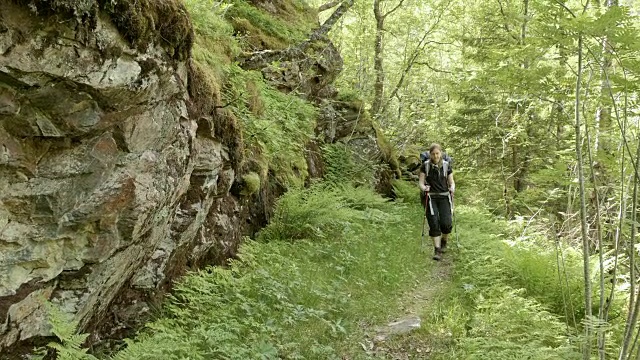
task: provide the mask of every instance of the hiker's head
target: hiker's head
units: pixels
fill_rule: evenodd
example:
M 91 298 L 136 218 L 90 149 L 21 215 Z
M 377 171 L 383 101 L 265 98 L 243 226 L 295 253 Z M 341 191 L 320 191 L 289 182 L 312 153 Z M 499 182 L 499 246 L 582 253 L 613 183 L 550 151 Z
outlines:
M 431 161 L 431 162 L 435 164 L 439 164 L 442 158 L 442 152 L 441 147 L 439 144 L 435 143 L 430 146 L 429 150 Z

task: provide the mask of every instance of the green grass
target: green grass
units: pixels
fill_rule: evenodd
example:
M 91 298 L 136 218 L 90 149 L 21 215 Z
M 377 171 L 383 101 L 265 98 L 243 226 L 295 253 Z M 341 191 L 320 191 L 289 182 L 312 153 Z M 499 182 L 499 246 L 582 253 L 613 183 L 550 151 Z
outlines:
M 575 330 L 566 326 L 561 316 L 550 311 L 558 303 L 555 295 L 560 289 L 557 279 L 552 279 L 554 272 L 548 267 L 551 254 L 536 254 L 527 250 L 512 247 L 503 241 L 509 238 L 505 233 L 509 226 L 505 221 L 497 220 L 475 208 L 458 206 L 458 221 L 464 225 L 460 232 L 461 241 L 454 264 L 453 281 L 444 289 L 438 311 L 424 314 L 436 324 L 433 336 L 444 333 L 451 335 L 442 337 L 442 349 L 434 359 L 580 359 L 579 340 Z M 540 277 L 549 282 L 544 288 L 552 294 L 543 295 L 536 287 L 540 285 Z M 526 257 L 539 261 L 536 268 Z M 525 257 L 517 262 L 518 256 Z M 534 291 L 536 296 L 530 296 Z

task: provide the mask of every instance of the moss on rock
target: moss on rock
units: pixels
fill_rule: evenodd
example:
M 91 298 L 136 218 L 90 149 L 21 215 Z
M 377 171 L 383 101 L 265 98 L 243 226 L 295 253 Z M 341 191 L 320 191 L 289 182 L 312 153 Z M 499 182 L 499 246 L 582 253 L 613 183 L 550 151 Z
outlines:
M 243 189 L 240 192 L 241 195 L 248 196 L 254 194 L 260 190 L 261 184 L 261 179 L 258 174 L 254 172 L 249 173 L 242 176 Z
M 400 166 L 397 155 L 393 147 L 380 128 L 376 125 L 374 125 L 376 136 L 376 140 L 382 154 L 384 160 L 395 174 L 397 178 L 400 178 L 402 174 L 401 173 Z
M 109 12 L 116 26 L 124 37 L 133 45 L 144 51 L 152 41 L 163 45 L 166 49 L 171 51 L 174 58 L 178 60 L 186 60 L 189 56 L 193 42 L 193 27 L 189 16 L 182 0 L 128 0 L 122 1 L 101 0 L 101 7 Z
M 105 11 L 110 17 L 122 36 L 133 46 L 144 52 L 152 42 L 161 45 L 171 57 L 177 60 L 186 60 L 189 56 L 193 42 L 193 29 L 190 18 L 182 0 L 122 0 L 118 1 L 104 0 L 19 0 L 18 3 L 27 6 L 40 16 L 58 16 L 73 19 L 90 30 L 94 30 L 97 24 L 98 15 L 100 11 Z

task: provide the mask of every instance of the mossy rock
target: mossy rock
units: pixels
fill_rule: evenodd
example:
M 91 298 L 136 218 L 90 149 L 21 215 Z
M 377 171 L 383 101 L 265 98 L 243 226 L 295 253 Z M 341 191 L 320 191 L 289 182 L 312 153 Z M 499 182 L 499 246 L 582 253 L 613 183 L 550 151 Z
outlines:
M 242 176 L 242 182 L 243 186 L 240 194 L 244 196 L 249 196 L 256 193 L 260 190 L 261 184 L 261 179 L 258 174 L 254 172 L 249 173 Z
M 255 48 L 265 49 L 280 50 L 286 48 L 287 44 L 281 39 L 267 34 L 259 28 L 253 25 L 249 20 L 241 18 L 232 18 L 231 21 L 235 31 L 239 34 L 245 36 L 245 39 L 248 44 Z
M 294 0 L 268 1 L 263 2 L 259 1 L 230 0 L 232 6 L 226 11 L 225 16 L 233 26 L 236 33 L 246 35 L 246 41 L 252 51 L 259 49 L 268 49 L 273 50 L 282 49 L 306 39 L 312 28 L 317 26 L 317 17 L 315 12 L 309 7 Z
M 189 56 L 194 37 L 193 29 L 188 12 L 182 0 L 125 0 L 118 1 L 100 0 L 103 8 L 109 11 L 114 23 L 126 39 L 142 51 L 146 50 L 150 42 L 155 42 L 161 44 L 173 53 L 173 57 L 179 60 L 186 60 Z
M 389 166 L 391 170 L 395 173 L 397 178 L 400 178 L 402 174 L 400 169 L 400 165 L 395 151 L 393 147 L 382 131 L 379 127 L 374 125 L 376 133 L 376 140 L 382 154 L 384 160 Z
M 182 0 L 117 0 L 18 0 L 19 4 L 27 6 L 40 16 L 57 16 L 76 20 L 80 25 L 88 27 L 90 31 L 95 29 L 100 11 L 103 10 L 110 16 L 113 23 L 125 39 L 133 46 L 145 53 L 152 42 L 161 45 L 171 57 L 177 60 L 184 60 L 188 59 L 194 39 L 193 27 L 188 13 Z

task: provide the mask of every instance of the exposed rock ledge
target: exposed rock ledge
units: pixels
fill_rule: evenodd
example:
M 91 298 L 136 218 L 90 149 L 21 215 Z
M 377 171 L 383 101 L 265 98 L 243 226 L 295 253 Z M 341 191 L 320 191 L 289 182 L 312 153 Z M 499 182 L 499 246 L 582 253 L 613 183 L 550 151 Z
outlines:
M 192 38 L 190 21 L 179 1 L 148 2 L 141 0 L 127 8 L 109 9 L 110 3 L 91 0 L 37 1 L 22 5 L 13 1 L 0 0 L 0 351 L 5 359 L 6 347 L 32 347 L 31 340 L 50 335 L 42 304 L 47 298 L 75 316 L 84 331 L 93 331 L 94 336 L 108 335 L 112 328 L 95 329 L 93 323 L 126 326 L 136 321 L 164 286 L 188 267 L 216 258 L 227 257 L 235 251 L 248 217 L 249 208 L 229 193 L 237 168 L 224 141 L 216 138 L 212 131 L 197 131 L 197 120 L 189 117 L 190 99 L 187 92 L 188 56 Z

